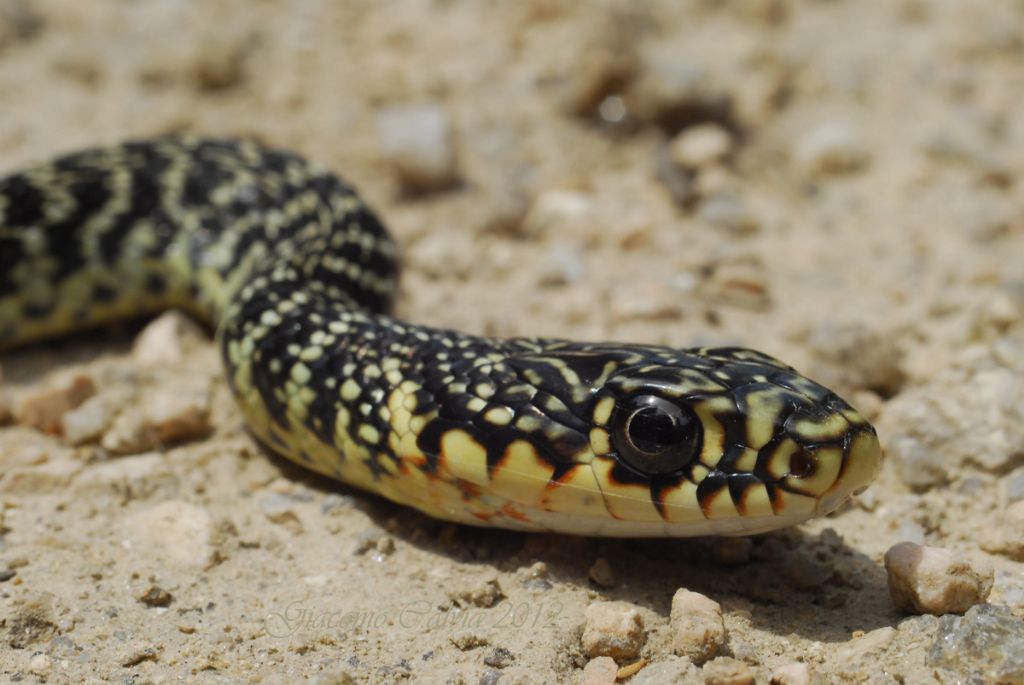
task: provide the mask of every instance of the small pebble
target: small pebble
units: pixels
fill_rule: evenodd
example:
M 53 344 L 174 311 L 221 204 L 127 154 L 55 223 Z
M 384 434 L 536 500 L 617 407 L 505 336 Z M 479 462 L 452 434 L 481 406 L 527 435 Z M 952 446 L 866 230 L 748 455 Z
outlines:
M 1020 402 L 1021 370 L 1002 368 L 962 369 L 954 367 L 927 383 L 902 391 L 887 404 L 879 426 L 879 433 L 887 436 L 886 452 L 895 463 L 900 478 L 910 487 L 922 489 L 944 482 L 967 459 L 990 471 L 999 471 L 1012 465 L 1014 455 L 1024 453 L 1024 403 Z
M 898 524 L 894 533 L 893 538 L 900 542 L 908 542 L 920 545 L 925 544 L 926 532 L 920 524 L 911 519 L 902 519 Z
M 636 80 L 624 95 L 625 106 L 637 120 L 655 124 L 668 131 L 674 132 L 694 123 L 694 119 L 705 121 L 726 121 L 731 117 L 732 101 L 731 95 L 705 65 L 685 56 L 686 50 L 669 42 L 651 46 L 641 58 Z
M 706 123 L 684 129 L 669 142 L 669 156 L 674 163 L 683 168 L 692 169 L 700 169 L 720 162 L 730 154 L 732 147 L 732 140 L 728 131 L 716 123 Z
M 646 635 L 643 618 L 636 608 L 625 602 L 611 602 L 599 601 L 588 606 L 585 612 L 585 625 L 581 640 L 584 652 L 588 657 L 607 656 L 620 660 L 636 659 L 646 641 Z
M 79 406 L 96 393 L 96 385 L 92 377 L 81 373 L 77 373 L 69 378 L 65 377 L 47 386 L 34 390 L 22 399 L 16 413 L 16 419 L 19 424 L 32 427 L 42 432 L 55 434 L 59 433 L 61 417 L 67 412 Z
M 372 526 L 363 530 L 357 534 L 353 551 L 353 555 L 362 555 L 377 548 L 379 542 L 387 536 L 386 532 L 378 526 Z
M 118 650 L 121 654 L 117 661 L 121 666 L 126 668 L 137 665 L 146 661 L 157 661 L 159 658 L 160 648 L 142 640 L 135 639 L 130 641 Z
M 152 585 L 147 588 L 144 592 L 137 596 L 138 601 L 150 607 L 167 607 L 173 602 L 173 596 L 166 590 L 158 586 Z
M 457 152 L 454 132 L 447 112 L 436 102 L 395 106 L 381 110 L 377 115 L 377 131 L 383 157 L 391 166 L 405 193 L 416 194 L 447 189 L 458 180 Z
M 883 409 L 884 401 L 877 392 L 862 388 L 853 391 L 851 395 L 852 404 L 861 414 L 870 420 L 877 420 Z
M 576 65 L 572 66 L 566 105 L 570 113 L 579 117 L 589 118 L 596 115 L 609 124 L 619 123 L 625 115 L 625 106 L 617 94 L 631 82 L 636 72 L 636 56 L 632 45 L 619 30 L 619 26 L 612 24 L 595 34 L 579 52 Z
M 718 657 L 705 664 L 702 669 L 702 674 L 705 685 L 754 685 L 754 678 L 749 666 L 742 661 L 729 657 Z
M 492 669 L 485 671 L 478 682 L 478 685 L 497 685 L 501 679 L 502 675 L 501 671 Z
M 563 229 L 567 223 L 583 219 L 595 213 L 594 201 L 591 196 L 577 191 L 565 190 L 548 190 L 538 195 L 529 208 L 522 222 L 522 230 L 525 236 L 537 237 Z
M 992 588 L 994 577 L 994 570 L 990 564 L 982 560 L 970 560 L 942 548 L 926 547 L 908 542 L 902 542 L 890 548 L 885 555 L 885 565 L 891 597 L 898 608 L 909 613 L 924 613 L 938 615 L 953 613 L 962 614 L 974 605 L 985 602 Z
M 247 58 L 252 52 L 249 48 L 251 37 L 243 33 L 226 31 L 212 33 L 198 44 L 188 69 L 190 77 L 197 88 L 204 91 L 213 92 L 227 91 L 240 85 L 245 81 Z
M 716 266 L 710 276 L 703 285 L 708 299 L 729 305 L 757 311 L 769 308 L 772 300 L 764 265 L 757 260 L 723 263 Z
M 810 685 L 811 681 L 811 676 L 809 668 L 805 663 L 795 662 L 778 667 L 773 671 L 771 676 L 770 685 Z
M 37 592 L 27 595 L 18 603 L 10 604 L 12 611 L 8 611 L 4 620 L 6 625 L 5 644 L 15 649 L 25 649 L 36 643 L 44 643 L 52 639 L 57 632 L 56 617 L 58 611 L 53 594 L 44 592 Z
M 467 651 L 489 645 L 488 639 L 484 636 L 472 631 L 463 631 L 453 636 L 450 640 L 455 647 L 462 651 Z
M 46 679 L 49 675 L 53 665 L 52 658 L 45 654 L 34 654 L 29 661 L 29 670 L 32 674 L 41 678 Z
M 320 510 L 323 515 L 334 516 L 351 508 L 360 506 L 360 501 L 357 497 L 350 495 L 344 495 L 336 493 L 330 493 L 325 496 L 320 506 Z
M 993 517 L 991 523 L 986 526 L 981 538 L 980 545 L 983 550 L 1007 557 L 1016 561 L 1024 561 L 1024 500 L 1017 501 L 1010 505 L 998 516 Z
M 164 384 L 144 394 L 138 406 L 132 406 L 119 414 L 101 440 L 101 445 L 113 454 L 135 454 L 151 450 L 160 446 L 202 438 L 211 432 L 211 390 L 207 378 Z
M 548 287 L 568 285 L 579 281 L 585 275 L 586 265 L 581 251 L 573 247 L 561 245 L 552 247 L 542 258 L 537 270 L 537 280 L 539 285 Z
M 286 493 L 272 493 L 260 499 L 259 505 L 261 511 L 267 519 L 290 530 L 294 534 L 301 534 L 304 530 L 301 520 L 295 511 L 295 507 L 300 501 Z
M 997 683 L 1001 685 L 1018 685 L 1024 682 L 1024 621 L 1012 614 L 1006 607 L 984 604 L 973 607 L 963 616 L 942 616 L 934 641 L 926 655 L 925 662 L 929 666 L 947 669 L 957 675 L 956 682 Z
M 866 661 L 876 660 L 879 653 L 887 649 L 896 636 L 896 630 L 890 626 L 885 626 L 862 635 L 838 647 L 836 651 L 836 660 L 850 673 L 858 673 Z
M 760 220 L 750 210 L 741 198 L 729 193 L 716 193 L 701 202 L 698 211 L 698 217 L 713 225 L 731 232 L 736 235 L 748 235 L 756 233 L 760 228 Z
M 489 654 L 484 657 L 484 663 L 489 666 L 496 668 L 505 668 L 513 664 L 514 658 L 510 651 L 503 647 L 495 647 Z
M 614 659 L 607 656 L 599 656 L 591 660 L 585 665 L 580 682 L 583 685 L 614 685 L 617 677 L 618 667 Z
M 796 143 L 795 157 L 799 166 L 811 175 L 820 176 L 849 172 L 861 167 L 868 161 L 868 151 L 858 131 L 851 124 L 835 121 L 821 124 L 807 131 Z
M 631 685 L 663 685 L 667 683 L 699 683 L 701 678 L 701 670 L 687 658 L 673 655 L 668 655 L 648 664 L 627 682 Z
M 99 393 L 88 399 L 78 407 L 63 414 L 60 421 L 60 430 L 65 442 L 71 445 L 80 445 L 98 440 L 110 427 L 115 417 L 130 400 L 132 393 L 125 388 L 113 388 Z
M 599 557 L 590 568 L 588 574 L 590 579 L 598 586 L 608 588 L 614 586 L 616 581 L 613 570 L 608 560 L 603 557 Z
M 717 655 L 725 644 L 727 636 L 721 607 L 718 603 L 703 595 L 680 588 L 673 596 L 670 621 L 672 635 L 673 653 L 686 657 L 699 666 Z
M 136 362 L 148 366 L 163 366 L 177 364 L 185 361 L 197 342 L 205 337 L 199 326 L 181 312 L 172 310 L 161 315 L 146 326 L 136 337 L 133 343 L 132 355 Z
M 1006 476 L 1004 480 L 1004 490 L 1007 504 L 1013 504 L 1017 502 L 1024 501 L 1024 466 L 1016 469 Z
M 477 582 L 467 589 L 463 589 L 452 593 L 452 597 L 458 600 L 463 604 L 483 608 L 488 608 L 497 604 L 505 595 L 495 577 Z
M 943 451 L 934 449 L 920 438 L 913 435 L 890 435 L 886 453 L 894 462 L 901 481 L 909 487 L 919 491 L 929 487 L 944 484 L 948 478 L 948 467 L 946 457 Z

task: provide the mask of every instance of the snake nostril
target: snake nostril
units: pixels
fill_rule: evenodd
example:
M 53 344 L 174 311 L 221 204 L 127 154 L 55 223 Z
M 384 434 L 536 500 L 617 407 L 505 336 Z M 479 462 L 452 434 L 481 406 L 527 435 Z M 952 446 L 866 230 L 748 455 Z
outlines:
M 808 450 L 801 449 L 792 455 L 789 468 L 790 476 L 797 478 L 804 478 L 809 476 L 815 471 L 815 462 Z

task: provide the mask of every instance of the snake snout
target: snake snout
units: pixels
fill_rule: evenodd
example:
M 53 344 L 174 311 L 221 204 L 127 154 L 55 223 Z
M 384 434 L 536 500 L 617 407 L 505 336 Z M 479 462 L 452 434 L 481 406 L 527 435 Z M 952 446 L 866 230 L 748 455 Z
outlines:
M 874 479 L 882 463 L 882 452 L 875 430 L 866 424 L 864 426 L 851 432 L 844 445 L 841 468 L 834 484 L 819 499 L 818 510 L 823 514 L 833 511 L 851 497 L 864 491 Z
M 864 490 L 874 478 L 881 463 L 881 451 L 876 434 L 867 419 L 845 402 L 834 397 L 830 402 L 794 412 L 785 423 L 785 432 L 795 444 L 788 456 L 788 464 L 777 464 L 776 469 L 788 471 L 780 482 L 780 486 L 791 493 L 814 499 L 815 514 L 822 515 L 833 511 L 852 496 Z

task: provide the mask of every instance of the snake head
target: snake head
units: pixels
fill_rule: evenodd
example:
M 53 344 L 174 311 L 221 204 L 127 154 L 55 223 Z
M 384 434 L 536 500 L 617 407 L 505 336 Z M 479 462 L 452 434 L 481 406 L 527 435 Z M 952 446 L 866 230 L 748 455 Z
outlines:
M 661 530 L 668 535 L 704 534 L 751 534 L 789 525 L 831 511 L 870 484 L 882 459 L 875 431 L 861 414 L 832 392 L 770 356 L 737 347 L 679 351 L 651 350 L 639 364 L 631 364 L 611 373 L 598 390 L 591 421 L 590 442 L 594 456 L 591 462 L 610 514 L 623 523 L 624 534 Z
M 482 498 L 493 492 L 507 498 L 532 527 L 546 527 L 553 531 L 608 536 L 650 536 L 745 535 L 788 526 L 832 511 L 871 482 L 882 459 L 875 431 L 864 417 L 835 394 L 766 354 L 738 348 L 676 350 L 660 346 L 571 345 L 507 359 L 505 365 L 515 370 L 515 388 L 531 387 L 530 400 L 512 407 L 508 426 L 481 438 L 490 448 L 488 480 L 477 480 Z M 502 400 L 500 388 L 490 402 Z

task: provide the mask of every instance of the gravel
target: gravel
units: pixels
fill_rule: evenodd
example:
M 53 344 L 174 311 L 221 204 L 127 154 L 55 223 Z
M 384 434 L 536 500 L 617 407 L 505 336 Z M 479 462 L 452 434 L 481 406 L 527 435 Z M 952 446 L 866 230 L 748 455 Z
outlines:
M 1017 561 L 1024 561 L 1024 501 L 1017 501 L 1010 505 L 1003 511 L 994 517 L 990 525 L 986 526 L 980 540 L 981 547 L 986 551 L 1004 556 Z
M 669 143 L 669 156 L 674 163 L 683 168 L 692 169 L 699 169 L 722 162 L 732 151 L 733 141 L 728 131 L 720 125 L 713 123 L 706 123 L 685 129 L 676 135 Z
M 599 601 L 588 606 L 585 612 L 585 623 L 581 641 L 584 653 L 590 657 L 607 656 L 617 660 L 630 660 L 638 656 L 647 639 L 643 618 L 636 608 L 624 602 L 613 602 Z
M 940 621 L 939 628 L 934 641 L 926 656 L 926 664 L 947 670 L 961 678 L 966 677 L 975 678 L 970 682 L 985 682 L 1000 685 L 1018 685 L 1024 682 L 1024 621 L 1012 614 L 1005 606 L 979 605 L 971 609 L 963 616 L 944 616 Z
M 905 612 L 939 615 L 951 613 L 962 614 L 971 607 L 986 601 L 991 591 L 994 579 L 994 570 L 988 562 L 968 558 L 944 549 L 923 546 L 908 542 L 902 542 L 889 549 L 885 556 L 885 563 L 890 593 L 895 605 Z
M 418 194 L 448 189 L 458 180 L 459 174 L 456 136 L 448 114 L 440 104 L 435 102 L 387 107 L 378 112 L 376 122 L 381 154 L 390 166 L 405 193 Z
M 680 588 L 675 594 L 672 601 L 670 624 L 672 632 L 672 649 L 675 654 L 689 658 L 695 664 L 700 665 L 717 655 L 724 647 L 727 636 L 721 606 L 716 602 L 703 595 Z
M 862 167 L 870 159 L 866 145 L 857 129 L 850 122 L 838 121 L 827 121 L 813 127 L 801 136 L 797 141 L 794 155 L 797 163 L 806 173 L 816 177 L 821 177 L 854 171 Z

